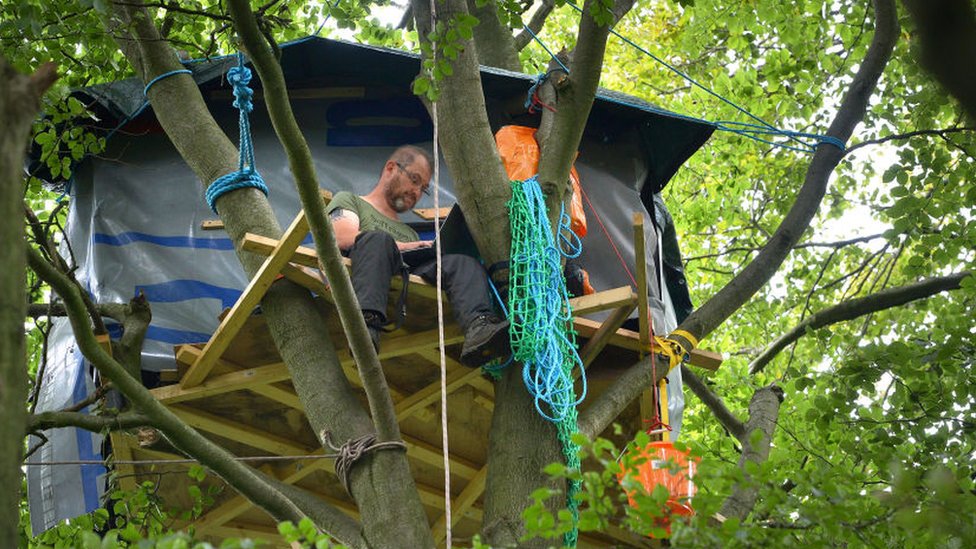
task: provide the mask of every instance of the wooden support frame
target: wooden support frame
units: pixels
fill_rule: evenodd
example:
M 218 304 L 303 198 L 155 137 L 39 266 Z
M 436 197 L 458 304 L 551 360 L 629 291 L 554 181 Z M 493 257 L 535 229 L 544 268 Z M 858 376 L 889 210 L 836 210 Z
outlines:
M 229 313 L 223 320 L 204 348 L 201 355 L 190 369 L 183 377 L 180 383 L 183 387 L 192 387 L 199 384 L 206 378 L 216 361 L 228 347 L 252 311 L 258 304 L 288 260 L 291 254 L 304 239 L 308 231 L 308 224 L 303 209 L 296 217 L 269 257 L 259 269 Z

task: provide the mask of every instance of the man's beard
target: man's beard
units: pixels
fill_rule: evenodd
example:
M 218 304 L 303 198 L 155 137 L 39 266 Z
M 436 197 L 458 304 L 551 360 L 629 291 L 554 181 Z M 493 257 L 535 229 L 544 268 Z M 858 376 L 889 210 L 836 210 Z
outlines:
M 403 213 L 407 211 L 409 207 L 406 200 L 402 197 L 396 197 L 393 201 L 392 205 L 394 210 L 399 213 Z

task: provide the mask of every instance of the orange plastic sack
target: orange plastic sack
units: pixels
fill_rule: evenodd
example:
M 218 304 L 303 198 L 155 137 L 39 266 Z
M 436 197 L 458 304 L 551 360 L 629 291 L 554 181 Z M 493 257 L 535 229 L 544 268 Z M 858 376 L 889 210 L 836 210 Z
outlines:
M 540 151 L 535 138 L 536 129 L 528 127 L 510 125 L 503 127 L 495 134 L 496 144 L 507 173 L 509 179 L 521 181 L 529 178 L 537 174 Z M 579 175 L 576 169 L 572 166 L 570 176 L 573 187 L 573 193 L 570 203 L 571 230 L 581 238 L 585 236 L 587 232 L 586 219 L 583 207 Z
M 647 459 L 630 470 L 624 470 L 617 478 L 621 482 L 626 478 L 633 478 L 649 495 L 658 484 L 668 489 L 670 495 L 666 503 L 665 515 L 656 520 L 657 525 L 662 527 L 670 534 L 670 515 L 689 516 L 694 514 L 690 499 L 697 493 L 693 481 L 700 458 L 689 458 L 689 452 L 676 450 L 671 442 L 655 441 L 648 444 L 645 448 L 632 450 L 632 456 Z M 633 489 L 627 492 L 630 507 L 637 507 Z M 677 467 L 675 471 L 672 464 Z

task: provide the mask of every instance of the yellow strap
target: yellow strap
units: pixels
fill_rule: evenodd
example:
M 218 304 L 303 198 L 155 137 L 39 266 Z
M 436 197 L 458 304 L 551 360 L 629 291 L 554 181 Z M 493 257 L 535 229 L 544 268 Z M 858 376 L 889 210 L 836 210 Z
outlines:
M 658 336 L 655 336 L 653 344 L 653 352 L 667 357 L 668 361 L 669 371 L 681 364 L 686 353 L 683 347 L 677 341 Z
M 671 335 L 677 335 L 684 338 L 691 344 L 692 348 L 697 348 L 699 344 L 699 340 L 695 336 L 688 332 L 684 330 L 674 330 Z
M 659 393 L 658 404 L 660 411 L 660 422 L 667 427 L 670 427 L 670 423 L 668 403 L 667 381 L 666 379 L 662 379 L 659 384 Z M 668 428 L 664 428 L 660 439 L 665 442 L 670 442 L 670 431 Z

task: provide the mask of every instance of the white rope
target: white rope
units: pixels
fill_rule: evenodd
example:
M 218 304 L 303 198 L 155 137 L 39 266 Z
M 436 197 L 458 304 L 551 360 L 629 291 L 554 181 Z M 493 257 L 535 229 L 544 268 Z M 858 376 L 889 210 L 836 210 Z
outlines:
M 450 463 L 447 406 L 447 376 L 444 325 L 444 312 L 442 292 L 442 253 L 440 235 L 439 182 L 439 132 L 437 108 L 437 101 L 433 100 L 431 104 L 433 123 L 433 144 L 434 208 L 436 269 L 437 312 L 439 345 L 441 408 L 442 438 L 442 448 L 444 472 L 445 538 L 445 548 L 452 548 L 452 503 L 450 479 Z M 436 28 L 436 13 L 435 0 L 431 0 L 431 28 Z M 431 48 L 436 67 L 437 48 L 435 43 Z

